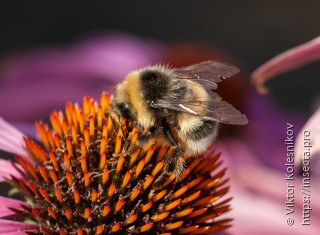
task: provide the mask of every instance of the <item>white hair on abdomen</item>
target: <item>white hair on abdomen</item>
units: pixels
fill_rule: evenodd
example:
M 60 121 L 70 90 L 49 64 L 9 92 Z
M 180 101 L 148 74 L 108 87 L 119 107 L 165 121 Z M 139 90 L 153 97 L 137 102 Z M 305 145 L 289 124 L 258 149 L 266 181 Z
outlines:
M 212 144 L 217 135 L 218 129 L 219 128 L 215 128 L 213 132 L 211 134 L 204 138 L 200 140 L 193 140 L 187 139 L 186 142 L 186 154 L 191 156 L 196 155 L 202 153 L 208 149 Z

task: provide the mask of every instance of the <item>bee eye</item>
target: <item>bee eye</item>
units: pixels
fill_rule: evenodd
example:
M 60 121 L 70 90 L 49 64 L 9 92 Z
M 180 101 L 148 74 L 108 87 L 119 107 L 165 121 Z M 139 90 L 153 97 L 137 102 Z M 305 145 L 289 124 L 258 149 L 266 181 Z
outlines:
M 121 116 L 127 118 L 131 118 L 133 117 L 131 109 L 129 105 L 124 103 L 119 103 L 118 105 L 117 103 L 117 107 L 119 111 Z

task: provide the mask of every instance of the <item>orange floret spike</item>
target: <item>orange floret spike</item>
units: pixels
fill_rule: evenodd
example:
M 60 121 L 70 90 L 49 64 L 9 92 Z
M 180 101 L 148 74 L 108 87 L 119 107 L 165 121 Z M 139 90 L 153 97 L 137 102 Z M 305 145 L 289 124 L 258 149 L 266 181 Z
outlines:
M 122 186 L 120 187 L 125 188 L 127 186 L 130 180 L 131 176 L 131 171 L 130 170 L 128 171 L 127 172 L 124 177 L 122 182 Z
M 165 226 L 165 230 L 167 231 L 176 229 L 182 226 L 183 225 L 183 221 L 178 221 L 176 222 L 175 222 Z
M 140 227 L 139 231 L 142 233 L 147 231 L 151 229 L 153 227 L 153 223 L 149 223 L 147 224 L 146 224 Z
M 181 203 L 182 199 L 178 199 L 174 201 L 164 207 L 164 211 L 168 211 L 171 210 L 176 207 Z
M 40 165 L 38 168 L 39 171 L 42 177 L 47 184 L 50 182 L 46 171 L 44 167 L 45 166 Z
M 66 145 L 68 154 L 71 159 L 73 156 L 73 145 L 70 138 L 66 138 Z
M 43 123 L 40 121 L 41 122 L 36 122 L 36 129 L 39 134 L 40 138 L 42 142 L 48 150 L 49 148 L 50 150 L 50 146 L 47 136 L 47 132 Z
M 54 166 L 54 168 L 58 170 L 59 169 L 59 165 L 57 160 L 56 155 L 54 152 L 49 152 L 49 157 L 53 166 Z
M 91 195 L 91 202 L 94 203 L 96 202 L 98 197 L 98 193 L 97 190 L 93 189 Z
M 48 131 L 47 134 L 47 138 L 50 145 L 50 147 L 48 149 L 52 150 L 57 149 L 57 145 L 55 144 L 54 137 L 53 133 L 50 131 Z M 56 133 L 55 135 L 57 135 Z
M 81 168 L 83 173 L 86 172 L 87 172 L 87 162 L 85 157 L 83 156 L 81 156 L 80 160 L 81 158 L 80 162 L 81 160 Z
M 186 185 L 177 190 L 171 195 L 171 199 L 175 199 L 183 195 L 189 188 L 189 187 L 190 186 Z
M 66 177 L 69 187 L 72 187 L 73 181 L 72 175 L 68 170 L 66 173 Z
M 86 128 L 84 130 L 83 136 L 84 135 L 85 144 L 87 147 L 90 143 L 90 137 L 89 130 L 90 129 Z
M 48 209 L 48 214 L 54 219 L 56 220 L 57 218 L 56 214 L 52 207 L 48 207 L 47 211 Z
M 157 162 L 161 161 L 161 160 L 166 152 L 167 152 L 168 148 L 168 147 L 164 145 L 164 147 L 163 145 L 159 152 L 156 158 L 156 160 Z
M 83 179 L 84 183 L 84 186 L 87 187 L 90 185 L 90 177 L 88 172 L 85 172 L 84 175 Z
M 195 179 L 190 182 L 189 183 L 189 188 L 192 188 L 199 184 L 202 180 L 203 178 L 204 177 L 200 176 L 199 177 Z
M 77 229 L 76 233 L 77 231 L 77 235 L 83 235 L 83 231 L 80 227 L 79 229 Z
M 155 145 L 152 145 L 148 150 L 146 154 L 146 158 L 145 156 L 146 160 L 145 164 L 146 162 L 146 164 L 149 163 L 150 160 L 153 155 L 153 154 L 155 150 Z
M 61 149 L 62 148 L 61 144 L 60 139 L 56 133 L 53 138 L 54 138 L 54 143 L 56 147 L 56 149 Z
M 113 196 L 115 192 L 115 185 L 116 184 L 112 183 L 109 188 L 108 195 L 109 198 Z
M 80 147 L 81 155 L 85 157 L 86 157 L 87 153 L 86 145 L 85 144 L 84 140 L 81 140 L 80 143 Z
M 68 124 L 71 125 L 72 123 L 72 114 L 73 104 L 70 102 L 68 102 L 65 109 L 66 116 Z
M 94 120 L 93 116 L 90 116 L 89 121 L 89 134 L 91 138 L 94 136 L 95 132 L 95 127 Z
M 39 196 L 39 192 L 36 186 L 36 185 L 31 182 L 29 182 L 29 187 L 32 191 L 34 194 L 34 195 Z
M 72 221 L 72 214 L 70 210 L 68 209 L 65 210 L 65 215 L 68 220 L 71 221 Z
M 96 107 L 97 105 L 93 99 L 90 104 L 90 109 L 89 114 L 93 117 L 91 118 L 96 119 Z
M 83 109 L 84 115 L 88 115 L 90 110 L 90 108 L 91 98 L 89 96 L 85 96 L 83 99 Z
M 122 139 L 122 135 L 120 134 L 119 133 L 116 139 L 115 150 L 115 154 L 119 154 L 121 150 Z
M 153 203 L 151 202 L 149 202 L 147 203 L 141 207 L 141 213 L 143 213 L 147 211 L 152 207 Z
M 71 131 L 73 144 L 78 145 L 78 138 L 77 134 L 78 134 L 76 129 L 74 125 L 71 126 Z
M 102 136 L 100 146 L 100 154 L 104 153 L 106 150 L 107 141 L 105 136 Z
M 199 209 L 193 212 L 189 215 L 188 216 L 187 218 L 191 218 L 196 217 L 205 213 L 208 209 L 209 208 L 202 208 L 200 209 Z
M 119 174 L 123 167 L 124 160 L 124 156 L 121 154 L 118 160 L 116 171 L 117 174 Z
M 56 133 L 61 137 L 63 137 L 63 132 L 61 124 L 59 120 L 57 112 L 53 112 L 50 116 L 50 120 L 53 128 Z
M 102 178 L 102 183 L 104 186 L 107 182 L 109 177 L 109 171 L 106 167 L 103 171 Z
M 103 113 L 107 112 L 108 110 L 109 105 L 110 101 L 110 100 L 109 96 L 107 92 L 102 92 L 101 99 L 100 97 L 100 102 Z
M 39 181 L 39 178 L 34 168 L 30 163 L 26 162 L 26 166 L 28 171 L 33 177 L 35 180 Z
M 135 162 L 140 152 L 140 149 L 137 149 L 130 157 L 130 161 L 129 165 L 132 166 Z
M 152 182 L 154 178 L 154 176 L 152 175 L 150 176 L 148 176 L 143 185 L 143 190 L 145 190 L 149 187 Z
M 59 188 L 55 188 L 55 195 L 58 201 L 61 203 L 63 202 L 63 198 L 61 192 Z
M 80 112 L 79 115 L 79 132 L 82 133 L 83 133 L 85 124 L 85 117 L 83 112 Z
M 119 212 L 122 208 L 124 204 L 124 202 L 123 198 L 120 198 L 116 204 L 115 208 L 115 212 Z
M 108 135 L 108 127 L 107 123 L 104 123 L 102 129 L 102 136 L 104 136 L 107 141 Z
M 98 128 L 101 129 L 102 127 L 104 117 L 104 113 L 103 113 L 101 105 L 98 107 L 98 111 L 97 120 Z
M 167 191 L 165 188 L 164 190 L 163 190 L 154 196 L 152 197 L 152 201 L 155 202 L 159 200 L 164 196 L 166 195 Z
M 63 120 L 62 125 L 63 135 L 66 136 L 68 135 L 69 131 L 69 126 L 66 120 Z M 58 135 L 61 139 L 64 138 L 62 137 Z
M 145 165 L 145 158 L 143 158 L 138 164 L 138 165 L 135 171 L 135 178 L 139 178 L 138 177 L 142 171 Z
M 189 208 L 178 212 L 175 214 L 175 218 L 180 218 L 188 215 L 195 209 L 191 208 Z
M 70 170 L 71 164 L 71 163 L 68 152 L 65 152 L 63 156 L 64 156 L 64 163 L 67 170 Z
M 199 225 L 194 225 L 196 226 L 191 226 L 182 228 L 180 229 L 178 234 L 192 234 L 192 232 L 196 231 L 199 227 Z
M 137 128 L 133 128 L 132 133 L 131 141 L 130 142 L 130 146 L 131 146 L 136 143 L 137 137 L 138 139 L 139 132 Z
M 42 189 L 39 189 L 39 191 L 43 198 L 49 203 L 51 203 L 51 201 L 50 197 L 46 191 L 47 190 Z
M 58 182 L 58 178 L 54 170 L 52 169 L 50 169 L 49 173 L 52 180 L 55 184 Z
M 64 230 L 60 230 L 59 233 L 59 235 L 66 235 L 66 232 Z
M 102 234 L 104 230 L 104 226 L 103 225 L 99 225 L 96 230 L 96 235 L 98 235 Z
M 138 217 L 138 214 L 135 214 L 131 216 L 126 220 L 126 224 L 130 224 L 134 222 L 134 220 L 135 222 Z
M 102 215 L 104 217 L 108 216 L 108 215 L 110 211 L 110 206 L 108 205 L 106 205 L 103 210 Z
M 175 174 L 171 174 L 167 179 L 162 187 L 163 188 L 169 185 L 175 178 Z
M 78 190 L 75 190 L 74 193 L 74 200 L 76 204 L 80 203 L 80 195 Z
M 111 232 L 112 233 L 118 232 L 121 227 L 122 226 L 118 223 L 116 224 L 113 226 L 112 225 Z
M 131 202 L 135 200 L 138 195 L 140 194 L 141 190 L 141 188 L 140 187 L 136 187 L 136 188 L 132 190 L 132 192 L 130 196 L 130 200 Z
M 168 212 L 164 212 L 160 214 L 157 214 L 153 216 L 152 217 L 151 219 L 155 222 L 161 221 L 162 220 L 169 216 L 170 213 Z
M 184 204 L 184 205 L 193 201 L 201 195 L 201 191 L 198 191 L 190 195 L 183 200 L 182 204 Z
M 40 158 L 43 164 L 47 159 L 47 155 L 44 150 L 40 147 L 39 146 L 38 150 Z

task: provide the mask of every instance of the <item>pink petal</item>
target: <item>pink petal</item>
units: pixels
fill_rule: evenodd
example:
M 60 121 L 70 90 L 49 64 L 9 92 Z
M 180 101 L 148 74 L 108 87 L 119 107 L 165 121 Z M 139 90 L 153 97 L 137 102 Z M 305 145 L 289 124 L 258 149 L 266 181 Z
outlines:
M 1 117 L 0 118 L 0 149 L 4 151 L 22 156 L 28 158 L 26 159 L 31 159 L 28 155 L 28 153 L 25 148 L 24 140 L 23 139 L 24 135 L 18 130 L 7 122 Z
M 21 178 L 21 176 L 19 172 L 16 168 L 13 167 L 13 163 L 9 160 L 0 159 L 0 182 L 2 182 L 6 180 L 5 178 L 11 178 L 11 174 L 12 175 L 17 178 Z M 24 170 L 21 167 L 17 166 L 18 167 L 22 170 Z
M 11 210 L 9 208 L 21 209 L 21 205 L 23 205 L 27 206 L 27 204 L 22 201 L 8 198 L 0 196 L 0 218 L 7 217 L 16 214 Z
M 310 158 L 315 158 L 315 157 L 319 158 L 320 154 L 320 107 L 312 116 L 303 127 L 298 135 L 296 139 L 295 146 L 294 157 L 295 155 L 295 164 L 297 165 L 301 165 L 303 161 L 304 156 L 304 154 L 307 159 L 310 152 Z M 318 171 L 320 168 L 310 163 L 312 168 L 317 175 Z
M 20 235 L 24 234 L 25 235 L 27 233 L 24 231 L 35 231 L 37 230 L 37 226 L 33 224 L 24 223 L 22 222 L 18 222 L 7 220 L 0 219 L 0 234 Z
M 222 152 L 222 158 L 225 164 L 229 167 L 227 174 L 230 179 L 231 189 L 229 196 L 233 196 L 232 205 L 232 210 L 228 216 L 234 218 L 233 227 L 228 230 L 228 234 L 233 235 L 267 235 L 271 234 L 284 235 L 295 235 L 306 234 L 315 235 L 319 233 L 318 225 L 312 221 L 318 221 L 320 218 L 320 206 L 315 202 L 311 204 L 312 210 L 311 219 L 311 226 L 303 226 L 300 224 L 302 220 L 301 215 L 303 204 L 303 200 L 301 190 L 301 178 L 297 176 L 293 182 L 295 190 L 295 212 L 292 216 L 295 220 L 295 224 L 292 228 L 286 224 L 285 206 L 286 194 L 286 182 L 284 178 L 284 172 L 280 171 L 264 166 L 259 160 L 255 152 L 250 151 L 250 147 L 240 140 L 230 138 L 223 141 L 218 141 L 215 146 L 217 152 Z M 316 185 L 312 183 L 310 196 L 312 198 L 320 198 L 320 188 Z
M 318 37 L 308 42 L 286 51 L 278 55 L 262 65 L 252 73 L 252 81 L 255 86 L 260 93 L 266 93 L 267 89 L 264 86 L 264 84 L 267 80 L 280 74 L 302 66 L 306 64 L 320 59 L 320 37 Z

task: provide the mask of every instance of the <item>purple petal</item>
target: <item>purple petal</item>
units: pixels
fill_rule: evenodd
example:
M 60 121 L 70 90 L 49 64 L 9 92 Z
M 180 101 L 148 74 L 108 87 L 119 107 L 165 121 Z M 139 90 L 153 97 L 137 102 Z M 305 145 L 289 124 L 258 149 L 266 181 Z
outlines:
M 306 64 L 320 59 L 320 37 L 318 37 L 308 42 L 286 51 L 280 54 L 268 61 L 262 65 L 252 73 L 252 81 L 255 86 L 260 93 L 266 93 L 267 89 L 264 87 L 264 83 L 269 79 L 278 75 L 284 73 L 302 66 Z
M 37 226 L 33 224 L 24 223 L 22 222 L 18 222 L 7 220 L 0 219 L 0 234 L 20 235 L 24 234 L 25 235 L 27 233 L 24 231 L 37 231 Z
M 27 204 L 19 200 L 12 199 L 0 196 L 0 218 L 7 217 L 13 215 L 15 215 L 15 213 L 11 210 L 9 208 L 21 209 L 21 205 L 27 206 Z
M 23 139 L 24 135 L 17 129 L 4 120 L 1 116 L 0 119 L 0 149 L 7 152 L 12 153 L 23 156 L 27 159 L 31 159 L 28 157 L 28 153 L 25 148 L 24 140 Z
M 318 234 L 318 225 L 312 222 L 310 226 L 301 226 L 301 213 L 303 205 L 303 199 L 300 190 L 301 184 L 299 181 L 293 182 L 295 189 L 295 213 L 291 216 L 296 220 L 294 227 L 289 227 L 286 223 L 285 209 L 284 206 L 286 194 L 286 183 L 283 171 L 279 171 L 265 166 L 259 161 L 255 152 L 251 151 L 249 146 L 240 140 L 230 138 L 226 140 L 216 142 L 215 147 L 217 152 L 221 151 L 224 162 L 230 169 L 226 172 L 230 178 L 231 188 L 230 196 L 233 196 L 232 205 L 233 210 L 230 213 L 230 217 L 234 218 L 233 226 L 227 231 L 231 234 L 237 235 L 258 234 L 266 235 L 273 234 L 291 235 L 310 234 L 314 235 Z M 312 203 L 312 221 L 318 221 L 320 218 L 320 204 Z M 316 187 L 312 187 L 311 198 L 316 198 L 320 197 L 320 188 Z
M 21 176 L 18 170 L 14 167 L 13 168 L 13 163 L 9 160 L 0 159 L 0 182 L 2 182 L 6 180 L 6 178 L 11 178 L 11 174 L 12 175 L 17 178 L 21 178 Z M 21 167 L 17 166 L 19 169 L 23 171 L 23 169 Z

